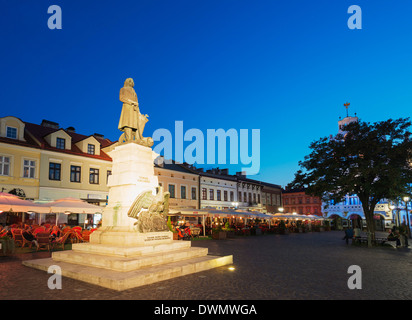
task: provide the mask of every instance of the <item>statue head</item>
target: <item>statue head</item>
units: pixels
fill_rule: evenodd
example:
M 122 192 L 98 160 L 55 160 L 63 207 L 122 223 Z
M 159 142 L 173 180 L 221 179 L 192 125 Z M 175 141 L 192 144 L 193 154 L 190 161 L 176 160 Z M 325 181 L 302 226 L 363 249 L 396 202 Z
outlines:
M 124 83 L 124 86 L 127 87 L 134 87 L 134 82 L 132 78 L 127 78 Z

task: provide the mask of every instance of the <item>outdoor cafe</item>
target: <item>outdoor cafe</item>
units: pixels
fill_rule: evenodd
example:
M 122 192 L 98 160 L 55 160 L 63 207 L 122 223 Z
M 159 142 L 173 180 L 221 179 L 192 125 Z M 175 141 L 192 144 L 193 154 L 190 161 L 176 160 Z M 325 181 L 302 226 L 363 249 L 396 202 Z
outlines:
M 5 241 L 7 236 L 14 241 L 16 245 L 32 247 L 34 244 L 38 249 L 43 245 L 61 245 L 63 249 L 66 243 L 82 242 L 89 241 L 90 235 L 98 226 L 94 217 L 101 217 L 103 208 L 86 202 L 80 199 L 68 198 L 59 199 L 51 202 L 41 203 L 21 199 L 17 196 L 6 193 L 0 193 L 0 215 L 20 215 L 20 219 L 17 223 L 5 224 L 0 222 L 0 240 Z M 315 216 L 284 213 L 268 214 L 255 211 L 248 211 L 228 209 L 220 210 L 213 208 L 198 209 L 182 208 L 170 208 L 168 215 L 168 227 L 174 234 L 174 239 L 192 239 L 198 237 L 211 237 L 216 240 L 228 237 L 248 235 L 260 235 L 270 233 L 277 233 L 282 234 L 294 232 L 320 231 L 321 226 L 325 226 L 323 217 Z M 84 216 L 83 220 L 77 220 L 75 224 L 69 223 L 69 216 L 74 214 Z
M 9 250 L 14 251 L 15 246 L 31 248 L 36 245 L 38 251 L 41 247 L 46 247 L 50 250 L 52 246 L 64 249 L 64 245 L 68 243 L 83 242 L 89 241 L 90 235 L 96 229 L 96 225 L 86 220 L 94 221 L 91 217 L 102 214 L 102 207 L 97 206 L 78 199 L 70 198 L 65 198 L 46 203 L 37 203 L 32 201 L 20 199 L 18 196 L 7 193 L 0 193 L 0 216 L 6 221 L 1 221 L 0 226 L 0 253 L 6 254 Z M 67 217 L 72 214 L 83 215 L 85 218 L 82 225 L 69 225 Z M 7 221 L 10 216 L 18 218 L 10 221 Z M 54 216 L 54 220 L 47 219 L 50 215 Z
M 248 211 L 225 209 L 227 210 L 217 210 L 213 208 L 195 209 L 181 208 L 183 209 L 169 209 L 170 230 L 175 233 L 179 226 L 201 231 L 196 235 L 207 236 L 215 234 L 213 233 L 224 231 L 229 234 L 242 235 L 258 235 L 268 233 L 281 233 L 313 231 L 320 231 L 322 227 L 326 226 L 327 224 L 324 218 L 318 216 L 308 215 L 301 215 L 294 213 L 289 214 L 285 213 L 267 214 L 255 211 Z

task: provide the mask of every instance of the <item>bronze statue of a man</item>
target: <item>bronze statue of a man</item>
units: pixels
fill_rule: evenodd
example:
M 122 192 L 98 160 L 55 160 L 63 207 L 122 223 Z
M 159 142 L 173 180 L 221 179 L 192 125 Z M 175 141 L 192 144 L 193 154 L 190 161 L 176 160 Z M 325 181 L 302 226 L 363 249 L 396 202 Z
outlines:
M 143 115 L 140 113 L 138 101 L 136 93 L 134 89 L 134 82 L 132 78 L 128 78 L 124 83 L 124 87 L 120 91 L 120 96 L 119 98 L 123 105 L 118 127 L 121 131 L 125 132 L 121 136 L 119 140 L 120 144 L 127 142 L 134 142 L 146 146 L 151 147 L 153 144 L 153 138 L 143 138 L 143 132 L 145 125 L 148 121 L 148 115 Z

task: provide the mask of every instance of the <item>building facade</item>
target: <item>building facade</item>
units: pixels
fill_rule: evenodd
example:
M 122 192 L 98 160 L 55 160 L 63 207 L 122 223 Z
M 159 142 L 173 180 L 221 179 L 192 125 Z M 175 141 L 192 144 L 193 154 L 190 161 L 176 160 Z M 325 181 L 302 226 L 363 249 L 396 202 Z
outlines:
M 227 169 L 220 169 L 212 169 L 205 172 L 199 170 L 200 188 L 200 209 L 209 208 L 215 208 L 219 210 L 234 208 L 238 202 L 236 194 L 237 186 L 237 182 L 235 177 L 229 175 Z
M 25 131 L 25 123 L 21 120 L 15 117 L 5 117 L 0 119 L 0 184 L 1 192 L 5 192 L 19 195 L 21 198 L 34 200 L 39 198 L 40 165 L 41 161 L 41 151 L 40 146 L 35 143 Z
M 47 202 L 63 198 L 74 198 L 81 199 L 93 204 L 106 205 L 108 195 L 107 178 L 111 173 L 111 159 L 103 150 L 114 143 L 98 134 L 88 136 L 76 133 L 73 127 L 65 129 L 59 127 L 57 123 L 45 120 L 40 125 L 26 122 L 14 117 L 2 117 L 0 121 L 0 186 L 3 192 L 16 193 L 22 198 L 34 200 L 40 202 Z M 58 221 L 76 224 L 83 223 L 88 217 L 84 214 L 73 214 L 68 216 L 62 215 Z M 46 215 L 42 214 L 40 218 L 47 221 L 52 219 L 56 219 L 56 215 Z
M 282 189 L 280 185 L 277 185 L 264 182 L 261 182 L 262 188 L 262 199 L 263 213 L 273 213 L 271 214 L 280 213 L 279 208 L 283 208 L 282 197 Z
M 164 188 L 162 190 L 170 192 L 169 206 L 172 208 L 186 208 L 199 209 L 200 202 L 199 199 L 199 175 L 190 171 L 180 164 L 174 163 L 169 164 L 162 162 L 163 163 L 155 164 L 154 173 L 158 177 L 159 185 Z
M 57 122 L 45 120 L 40 124 L 25 122 L 14 116 L 0 118 L 0 187 L 2 191 L 18 194 L 21 198 L 34 200 L 40 202 L 48 202 L 64 198 L 73 198 L 80 199 L 99 206 L 106 206 L 108 199 L 108 178 L 111 174 L 112 160 L 108 153 L 117 145 L 100 134 L 84 135 L 76 132 L 75 127 L 61 128 Z M 221 210 L 232 208 L 269 213 L 275 213 L 282 204 L 280 186 L 250 179 L 240 172 L 230 176 L 228 169 L 215 168 L 205 171 L 188 164 L 180 164 L 173 161 L 157 161 L 154 165 L 154 172 L 164 190 L 170 192 L 170 208 L 191 208 L 195 209 L 210 208 Z M 87 219 L 86 215 L 73 214 L 59 218 L 59 223 L 81 224 Z M 42 215 L 43 221 L 54 223 L 55 215 Z
M 241 172 L 236 172 L 237 186 L 237 191 L 238 195 L 239 209 L 252 211 L 256 211 L 263 212 L 262 195 L 262 186 L 260 182 L 255 180 L 249 179 Z
M 322 216 L 322 203 L 320 198 L 308 195 L 306 193 L 304 189 L 296 189 L 294 190 L 284 190 L 282 193 L 283 207 L 285 213 L 293 213 L 309 215 L 315 215 Z

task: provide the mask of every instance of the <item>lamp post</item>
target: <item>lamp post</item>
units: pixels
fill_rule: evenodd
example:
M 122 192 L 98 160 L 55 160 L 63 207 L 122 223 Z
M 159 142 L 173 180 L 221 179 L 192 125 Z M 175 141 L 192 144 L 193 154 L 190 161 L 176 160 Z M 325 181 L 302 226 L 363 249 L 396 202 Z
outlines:
M 400 225 L 400 217 L 399 213 L 400 213 L 399 203 L 397 200 L 394 210 L 397 210 L 396 217 L 396 221 L 397 219 L 396 224 L 398 228 Z
M 408 237 L 411 238 L 410 225 L 408 210 L 408 201 L 411 199 L 407 196 L 406 195 L 403 199 L 405 203 L 406 218 L 407 224 L 407 229 Z
M 232 205 L 235 209 L 235 211 L 238 207 L 239 203 L 237 202 L 232 202 Z
M 396 226 L 396 216 L 395 218 L 394 213 L 396 206 L 392 204 L 389 208 L 391 209 L 392 215 L 392 221 Z

